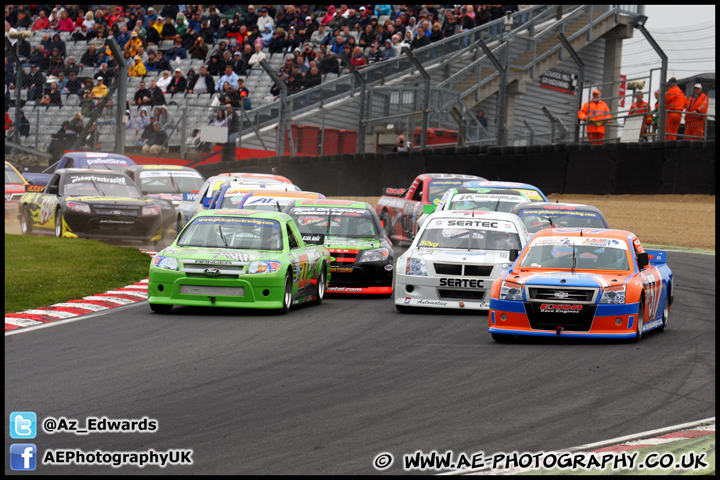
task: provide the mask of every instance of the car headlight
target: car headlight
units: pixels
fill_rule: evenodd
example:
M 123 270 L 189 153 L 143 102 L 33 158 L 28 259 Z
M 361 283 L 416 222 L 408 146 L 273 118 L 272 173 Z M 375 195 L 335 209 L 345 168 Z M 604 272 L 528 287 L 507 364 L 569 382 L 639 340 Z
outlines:
M 179 265 L 177 259 L 173 257 L 171 257 L 156 255 L 153 259 L 153 265 L 158 268 L 179 271 Z
M 520 285 L 512 282 L 502 281 L 499 297 L 500 300 L 517 301 L 522 301 L 522 291 Z
M 89 205 L 85 203 L 74 201 L 67 201 L 66 204 L 67 208 L 74 211 L 82 213 L 92 213 Z
M 158 215 L 160 214 L 160 207 L 156 205 L 147 205 L 143 207 L 141 215 L 143 216 Z
M 281 266 L 281 262 L 277 261 L 255 261 L 250 263 L 248 267 L 247 274 L 265 273 L 273 273 L 279 270 Z
M 408 258 L 406 265 L 406 275 L 410 275 L 427 276 L 426 262 L 424 260 L 412 258 Z
M 383 261 L 387 259 L 390 253 L 388 249 L 380 248 L 382 249 L 376 249 L 363 251 L 359 259 L 359 263 L 368 262 L 376 262 Z
M 626 285 L 609 287 L 604 290 L 599 303 L 602 304 L 626 304 Z

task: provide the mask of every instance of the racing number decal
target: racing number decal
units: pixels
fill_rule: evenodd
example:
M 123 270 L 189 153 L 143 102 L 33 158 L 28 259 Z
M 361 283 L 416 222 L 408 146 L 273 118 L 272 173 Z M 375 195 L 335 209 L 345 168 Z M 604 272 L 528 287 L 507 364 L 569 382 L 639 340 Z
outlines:
M 643 277 L 648 283 L 645 289 L 646 290 L 648 309 L 649 316 L 648 321 L 653 320 L 657 312 L 659 302 L 660 294 L 660 288 L 659 283 L 652 272 L 648 274 L 643 274 Z
M 40 215 L 40 224 L 43 225 L 54 218 L 54 210 L 57 203 L 57 198 L 52 196 L 45 196 L 42 200 L 41 204 Z
M 307 284 L 308 280 L 309 262 L 307 253 L 303 253 L 299 255 L 298 254 L 299 266 L 298 285 L 298 289 L 304 288 Z

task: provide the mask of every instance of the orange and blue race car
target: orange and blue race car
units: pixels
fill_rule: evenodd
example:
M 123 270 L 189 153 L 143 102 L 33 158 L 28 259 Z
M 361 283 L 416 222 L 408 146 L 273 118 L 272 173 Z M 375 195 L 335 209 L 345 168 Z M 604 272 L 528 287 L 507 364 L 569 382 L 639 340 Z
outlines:
M 637 236 L 628 231 L 608 229 L 552 228 L 542 230 L 535 234 L 519 255 L 513 266 L 492 285 L 488 319 L 490 332 L 496 341 L 511 341 L 515 335 L 608 338 L 640 340 L 645 332 L 655 329 L 662 331 L 666 328 L 674 293 L 673 273 L 666 263 L 667 254 L 663 251 L 645 251 Z

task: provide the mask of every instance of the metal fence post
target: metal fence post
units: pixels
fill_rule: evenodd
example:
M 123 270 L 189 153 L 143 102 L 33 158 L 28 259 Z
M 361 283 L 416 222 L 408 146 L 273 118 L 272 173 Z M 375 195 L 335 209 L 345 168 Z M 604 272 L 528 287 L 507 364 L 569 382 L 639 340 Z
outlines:
M 668 58 L 662 49 L 656 42 L 650 33 L 644 28 L 644 22 L 647 17 L 641 15 L 636 21 L 634 26 L 642 33 L 656 52 L 661 57 L 660 82 L 658 105 L 657 139 L 661 140 L 665 140 L 665 129 L 666 117 L 664 97 L 665 97 L 667 74 Z
M 501 73 L 500 82 L 498 89 L 498 101 L 497 122 L 498 126 L 497 141 L 498 145 L 502 146 L 505 145 L 507 136 L 506 127 L 506 106 L 505 101 L 508 69 L 500 63 L 496 57 L 492 53 L 484 41 L 480 40 L 479 45 L 498 71 Z M 508 48 L 508 44 L 506 42 L 506 48 Z
M 578 66 L 579 78 L 578 86 L 577 105 L 576 111 L 579 111 L 582 107 L 582 95 L 584 83 L 584 63 L 580 58 L 576 51 L 573 48 L 563 33 L 559 33 L 558 37 L 563 45 L 568 51 L 571 57 Z M 579 121 L 575 121 L 574 136 L 574 142 L 579 142 L 580 125 Z
M 280 113 L 278 123 L 278 132 L 276 142 L 276 153 L 279 157 L 284 154 L 284 143 L 288 120 L 288 91 L 287 86 L 265 60 L 261 60 L 260 65 L 268 74 L 280 89 Z M 296 155 L 294 142 L 292 136 L 292 130 L 290 127 L 288 134 L 291 152 L 292 155 Z
M 430 84 L 431 80 L 430 76 L 408 47 L 403 47 L 402 51 L 416 68 L 424 78 L 425 83 L 423 105 L 423 109 L 421 119 L 421 127 L 420 148 L 426 148 L 426 142 L 428 122 L 428 117 L 430 109 Z
M 364 123 L 365 116 L 366 104 L 368 95 L 367 80 L 359 72 L 344 52 L 341 52 L 340 56 L 354 77 L 360 84 L 360 100 L 359 117 L 357 145 L 356 146 L 357 153 L 364 153 L 365 139 L 365 121 Z

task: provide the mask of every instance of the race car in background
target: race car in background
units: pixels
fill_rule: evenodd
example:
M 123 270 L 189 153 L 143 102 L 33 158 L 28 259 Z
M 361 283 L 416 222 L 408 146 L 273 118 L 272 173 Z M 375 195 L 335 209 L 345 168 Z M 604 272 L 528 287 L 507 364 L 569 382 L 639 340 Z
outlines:
M 159 242 L 162 238 L 162 225 L 163 214 L 171 213 L 171 205 L 165 201 L 144 196 L 130 178 L 124 173 L 108 170 L 79 169 L 62 169 L 53 174 L 47 186 L 28 185 L 19 205 L 19 213 L 22 233 L 28 235 L 34 231 L 51 233 L 58 237 L 126 240 Z
M 410 313 L 419 307 L 430 308 L 470 309 L 488 310 L 489 306 L 490 289 L 494 280 L 498 278 L 507 270 L 529 238 L 528 232 L 517 216 L 509 213 L 489 211 L 448 211 L 442 210 L 430 215 L 410 247 L 397 261 L 395 303 L 397 310 L 403 313 Z
M 268 185 L 285 183 L 292 184 L 294 183 L 284 176 L 273 174 L 252 173 L 236 172 L 230 172 L 228 173 L 222 173 L 218 175 L 220 176 L 230 177 L 232 181 L 237 183 L 256 184 Z
M 64 154 L 59 160 L 47 168 L 41 173 L 36 173 L 26 172 L 24 175 L 28 183 L 35 185 L 46 185 L 54 172 L 66 168 L 84 168 L 100 170 L 111 170 L 120 172 L 124 172 L 127 168 L 136 164 L 133 160 L 126 156 L 114 153 L 94 152 L 69 152 Z
M 586 228 L 611 228 L 600 210 L 596 207 L 582 204 L 566 203 L 535 202 L 529 204 L 525 203 L 516 205 L 512 212 L 520 217 L 531 235 L 545 228 L 581 227 Z
M 462 187 L 475 188 L 498 189 L 510 189 L 519 191 L 532 202 L 548 202 L 548 200 L 543 192 L 537 187 L 530 184 L 514 182 L 496 181 L 471 181 L 463 183 Z
M 287 205 L 285 210 L 297 223 L 302 235 L 310 237 L 323 234 L 325 243 L 334 259 L 331 265 L 332 276 L 327 292 L 361 294 L 392 295 L 394 250 L 385 234 L 376 213 L 368 203 L 348 200 L 318 199 L 317 200 L 297 200 Z
M 311 199 L 326 199 L 325 195 L 316 192 L 300 191 L 290 191 L 266 189 L 265 188 L 252 190 L 244 194 L 225 196 L 221 205 L 215 208 L 232 208 L 250 210 L 276 211 L 283 211 L 288 204 L 296 200 Z
M 17 170 L 14 166 L 6 161 L 5 164 L 5 219 L 6 223 L 8 220 L 17 216 L 19 201 L 25 192 L 25 187 L 28 183 L 24 178 Z
M 183 199 L 177 207 L 176 224 L 176 228 L 178 232 L 197 214 L 206 209 L 212 205 L 221 205 L 225 196 L 231 188 L 238 189 L 229 193 L 232 195 L 243 195 L 249 191 L 255 189 L 264 188 L 276 190 L 284 190 L 299 191 L 299 187 L 287 182 L 264 184 L 251 184 L 234 182 L 233 177 L 223 174 L 208 178 L 197 193 L 183 193 Z
M 322 235 L 318 239 L 319 244 L 306 243 L 292 218 L 284 213 L 240 210 L 207 210 L 195 216 L 171 246 L 159 252 L 151 262 L 148 287 L 148 302 L 153 312 L 168 313 L 174 305 L 270 309 L 286 314 L 293 305 L 309 302 L 318 304 L 322 302 L 330 275 L 330 254 L 322 244 Z
M 127 168 L 126 172 L 144 195 L 169 200 L 176 208 L 182 200 L 183 194 L 201 190 L 205 179 L 197 170 L 189 167 L 174 165 L 137 165 Z
M 490 333 L 496 341 L 510 341 L 517 335 L 631 339 L 638 341 L 649 330 L 666 328 L 674 292 L 673 273 L 666 263 L 666 251 L 645 251 L 636 235 L 628 231 L 608 229 L 550 228 L 537 232 L 522 251 L 512 267 L 493 283 L 488 320 Z
M 472 175 L 436 173 L 426 173 L 417 176 L 409 188 L 386 188 L 377 205 L 376 211 L 383 224 L 386 236 L 393 241 L 411 243 L 416 234 L 418 229 L 417 221 L 422 214 L 424 205 L 437 205 L 441 197 L 448 189 L 461 186 L 467 181 L 484 181 L 484 178 Z
M 460 187 L 448 190 L 442 197 L 436 206 L 426 206 L 423 213 L 418 221 L 418 225 L 422 226 L 432 211 L 451 210 L 465 210 L 488 211 L 510 212 L 519 204 L 526 204 L 531 201 L 520 191 L 508 189 L 496 189 Z

